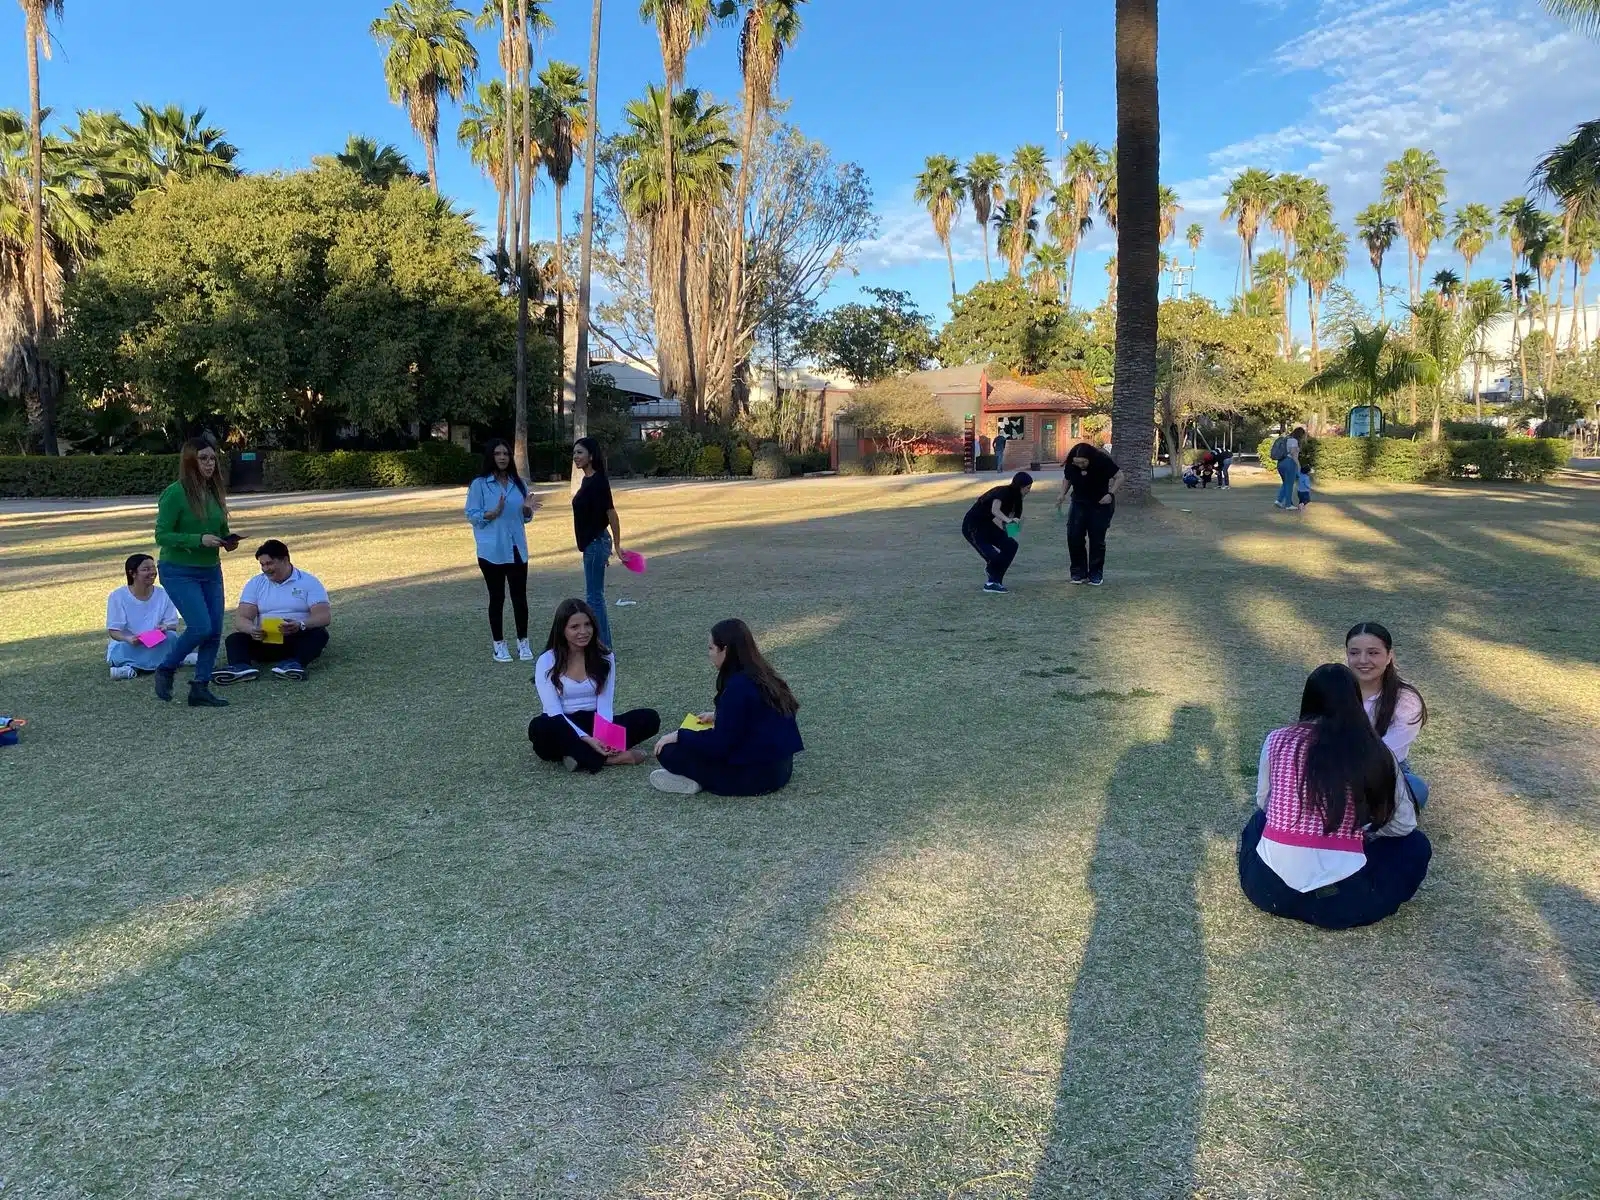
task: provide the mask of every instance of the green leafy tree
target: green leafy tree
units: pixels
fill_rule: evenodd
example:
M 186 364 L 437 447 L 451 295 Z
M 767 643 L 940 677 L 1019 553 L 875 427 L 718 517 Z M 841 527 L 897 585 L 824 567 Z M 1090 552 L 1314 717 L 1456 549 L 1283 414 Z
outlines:
M 371 35 L 385 45 L 385 77 L 392 101 L 405 107 L 413 129 L 425 145 L 429 183 L 438 195 L 437 154 L 441 95 L 459 102 L 465 98 L 478 66 L 478 54 L 465 28 L 473 18 L 467 10 L 455 6 L 452 0 L 395 0 L 371 26 Z
M 867 304 L 856 302 L 837 306 L 809 324 L 799 339 L 799 349 L 825 370 L 842 372 L 860 387 L 924 368 L 933 356 L 934 342 L 929 319 L 919 311 L 908 293 L 879 288 L 865 288 L 875 303 Z
M 908 473 L 913 466 L 913 447 L 934 435 L 951 432 L 954 427 L 952 420 L 926 388 L 906 379 L 884 379 L 858 393 L 847 408 L 840 413 L 840 419 L 853 426 L 861 433 L 886 446 L 889 452 L 901 457 Z
M 1041 296 L 1018 280 L 1008 278 L 977 285 L 959 298 L 938 340 L 938 356 L 943 365 L 990 365 L 1022 375 L 1038 375 L 1054 370 L 1084 370 L 1097 380 L 1110 381 L 1112 366 L 1109 336 L 1088 325 L 1080 312 L 1067 308 L 1055 295 Z
M 1311 393 L 1335 394 L 1349 401 L 1352 406 L 1377 406 L 1413 385 L 1431 385 L 1439 380 L 1439 365 L 1425 352 L 1415 349 L 1393 334 L 1388 325 L 1381 323 L 1368 329 L 1352 328 L 1342 352 L 1304 385 L 1304 390 Z
M 291 175 L 181 181 L 148 195 L 101 231 L 100 252 L 70 284 L 67 295 L 68 330 L 61 343 L 75 388 L 87 400 L 108 393 L 135 397 L 173 430 L 215 418 L 243 436 L 314 446 L 344 424 L 382 433 L 439 420 L 499 420 L 506 412 L 513 319 L 509 304 L 475 261 L 482 243 L 469 221 L 443 205 L 418 181 L 401 181 L 384 190 L 364 184 L 353 172 L 315 170 Z M 554 368 L 552 347 L 541 354 L 546 372 Z

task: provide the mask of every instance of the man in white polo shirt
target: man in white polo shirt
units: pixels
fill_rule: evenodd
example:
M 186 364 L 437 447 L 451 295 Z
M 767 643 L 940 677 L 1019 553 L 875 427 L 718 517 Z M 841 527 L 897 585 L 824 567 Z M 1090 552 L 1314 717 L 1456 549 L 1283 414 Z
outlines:
M 262 544 L 255 554 L 261 570 L 243 588 L 235 619 L 235 631 L 226 640 L 227 666 L 214 672 L 213 683 L 228 684 L 256 678 L 259 672 L 252 662 L 272 663 L 272 673 L 279 678 L 298 681 L 306 677 L 306 668 L 328 645 L 331 614 L 328 592 L 316 577 L 293 566 L 287 545 L 274 538 Z

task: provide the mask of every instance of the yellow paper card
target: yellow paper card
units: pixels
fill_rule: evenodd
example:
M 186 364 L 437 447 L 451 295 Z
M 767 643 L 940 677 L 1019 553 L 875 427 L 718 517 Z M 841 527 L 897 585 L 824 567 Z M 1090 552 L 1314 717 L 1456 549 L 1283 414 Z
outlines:
M 688 714 L 679 728 L 689 731 L 704 731 L 713 728 L 713 726 L 700 720 L 698 716 L 694 714 Z
M 263 639 L 266 643 L 280 645 L 284 643 L 283 618 L 261 618 L 261 625 L 264 635 Z

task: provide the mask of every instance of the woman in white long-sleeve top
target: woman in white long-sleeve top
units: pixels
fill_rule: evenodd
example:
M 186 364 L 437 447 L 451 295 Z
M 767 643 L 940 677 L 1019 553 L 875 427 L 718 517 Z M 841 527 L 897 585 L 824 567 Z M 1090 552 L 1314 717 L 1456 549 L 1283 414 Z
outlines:
M 552 762 L 564 762 L 568 769 L 597 773 L 607 765 L 639 765 L 649 756 L 637 745 L 655 736 L 660 727 L 659 714 L 648 708 L 614 714 L 617 671 L 615 655 L 596 635 L 595 613 L 585 601 L 569 598 L 556 611 L 546 649 L 536 663 L 533 680 L 544 712 L 529 723 L 528 735 L 539 758 Z M 608 747 L 594 736 L 597 714 L 625 730 L 626 749 Z
M 1428 720 L 1427 707 L 1418 689 L 1399 675 L 1395 660 L 1392 635 L 1384 626 L 1375 622 L 1362 622 L 1351 628 L 1346 637 L 1346 663 L 1357 676 L 1365 709 L 1376 731 L 1398 760 L 1414 802 L 1419 810 L 1428 803 L 1430 787 L 1410 768 L 1409 757 L 1411 747 Z
M 470 485 L 464 513 L 473 527 L 478 563 L 489 593 L 488 614 L 492 637 L 492 656 L 497 663 L 513 661 L 504 639 L 503 614 L 506 594 L 509 589 L 515 622 L 519 658 L 527 662 L 535 658 L 527 640 L 529 619 L 527 595 L 528 552 L 525 526 L 531 520 L 536 507 L 516 467 L 509 443 L 497 438 L 487 446 L 482 474 Z
M 1416 893 L 1427 873 L 1432 846 L 1417 825 L 1414 805 L 1393 753 L 1376 734 L 1365 712 L 1356 675 L 1342 664 L 1326 664 L 1312 673 L 1304 688 L 1299 722 L 1269 733 L 1259 758 L 1256 812 L 1241 834 L 1238 863 L 1241 886 L 1247 898 L 1264 911 L 1332 930 L 1373 924 L 1393 914 Z

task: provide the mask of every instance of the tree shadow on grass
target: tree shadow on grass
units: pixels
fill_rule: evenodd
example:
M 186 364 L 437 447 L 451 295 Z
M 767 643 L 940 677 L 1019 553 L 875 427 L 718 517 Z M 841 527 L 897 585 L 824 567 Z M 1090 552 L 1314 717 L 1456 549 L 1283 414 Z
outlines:
M 1106 803 L 1088 883 L 1095 898 L 1095 921 L 1072 994 L 1068 1031 L 1052 1128 L 1030 1193 L 1041 1200 L 1070 1196 L 1176 1198 L 1192 1196 L 1196 1185 L 1196 1155 L 1204 1090 L 1206 968 L 1196 889 L 1209 837 L 1219 824 L 1213 804 L 1233 788 L 1212 709 L 1188 704 L 1175 710 L 1166 739 L 1134 745 L 1123 756 L 1106 787 Z M 1183 796 L 1163 795 L 1162 784 L 1182 780 L 1195 790 Z
M 1570 977 L 1596 1008 L 1596 1015 L 1600 1015 L 1600 904 L 1576 887 L 1533 876 L 1524 886 L 1529 899 L 1535 905 L 1558 942 Z

